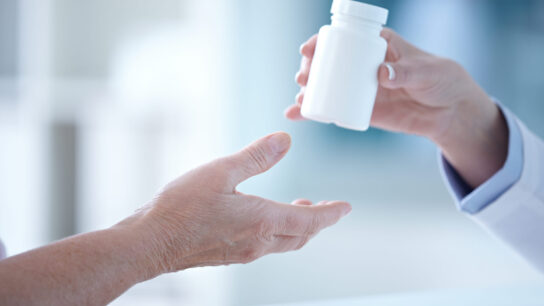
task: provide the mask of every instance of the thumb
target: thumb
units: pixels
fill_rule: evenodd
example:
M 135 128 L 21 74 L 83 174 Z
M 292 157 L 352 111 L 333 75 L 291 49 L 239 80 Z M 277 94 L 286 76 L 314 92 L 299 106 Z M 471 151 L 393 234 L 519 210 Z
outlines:
M 415 87 L 420 80 L 418 73 L 414 68 L 399 62 L 393 63 L 387 62 L 380 65 L 378 72 L 378 79 L 381 86 L 388 89 L 407 88 Z
M 291 141 L 289 134 L 283 132 L 279 132 L 267 136 L 254 142 L 239 152 L 226 158 L 228 175 L 231 182 L 232 187 L 234 187 L 243 181 L 251 177 L 266 171 L 276 164 L 280 160 L 281 160 L 290 147 Z

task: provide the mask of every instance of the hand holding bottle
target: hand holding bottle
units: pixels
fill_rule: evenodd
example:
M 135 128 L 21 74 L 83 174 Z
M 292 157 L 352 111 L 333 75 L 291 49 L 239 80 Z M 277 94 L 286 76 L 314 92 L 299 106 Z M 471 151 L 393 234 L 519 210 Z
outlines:
M 477 187 L 502 167 L 506 158 L 508 138 L 507 126 L 500 110 L 481 88 L 460 65 L 453 61 L 430 54 L 419 49 L 407 42 L 392 30 L 385 28 L 380 35 L 388 42 L 385 63 L 380 66 L 378 72 L 379 87 L 371 122 L 371 126 L 390 131 L 420 135 L 428 138 L 437 144 L 443 151 L 444 155 L 470 186 Z M 301 106 L 304 101 L 304 92 L 307 84 L 318 35 L 312 37 L 301 46 L 302 61 L 300 70 L 297 74 L 296 81 L 302 88 L 296 98 L 296 103 L 288 108 L 285 114 L 287 118 L 294 120 L 304 119 L 300 113 Z

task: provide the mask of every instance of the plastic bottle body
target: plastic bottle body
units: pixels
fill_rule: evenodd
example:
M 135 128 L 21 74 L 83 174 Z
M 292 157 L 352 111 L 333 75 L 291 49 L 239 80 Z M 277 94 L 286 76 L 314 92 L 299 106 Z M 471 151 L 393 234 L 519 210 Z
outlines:
M 357 20 L 351 20 L 347 17 L 337 20 L 333 19 L 333 24 L 324 26 L 320 30 L 303 103 L 301 113 L 305 118 L 325 123 L 332 123 L 345 128 L 363 131 L 368 129 L 378 89 L 378 80 L 377 75 L 380 64 L 384 61 L 387 48 L 387 42 L 379 36 L 382 26 Z

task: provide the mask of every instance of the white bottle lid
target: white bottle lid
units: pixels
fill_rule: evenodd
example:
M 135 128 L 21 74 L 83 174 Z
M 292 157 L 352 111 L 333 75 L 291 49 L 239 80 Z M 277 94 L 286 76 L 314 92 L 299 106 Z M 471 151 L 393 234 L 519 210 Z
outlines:
M 334 0 L 332 5 L 331 12 L 333 14 L 343 14 L 376 22 L 381 25 L 385 25 L 387 21 L 388 15 L 388 10 L 384 8 L 360 2 L 351 0 Z

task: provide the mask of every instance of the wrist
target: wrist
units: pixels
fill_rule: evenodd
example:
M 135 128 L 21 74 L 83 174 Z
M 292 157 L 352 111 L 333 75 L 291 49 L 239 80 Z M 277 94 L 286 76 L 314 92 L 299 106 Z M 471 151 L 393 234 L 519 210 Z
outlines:
M 141 251 L 141 255 L 139 261 L 146 269 L 148 278 L 152 278 L 165 273 L 175 272 L 193 267 L 198 266 L 200 262 L 199 256 L 194 252 L 199 249 L 194 243 L 194 239 L 195 231 L 189 227 L 192 223 L 190 220 L 188 223 L 186 217 L 171 210 L 167 209 L 160 203 L 160 197 L 154 200 L 153 204 L 147 205 L 132 216 L 115 226 L 124 227 L 131 236 L 134 237 L 135 244 Z
M 483 92 L 467 96 L 459 99 L 435 118 L 435 128 L 427 137 L 442 149 L 447 149 L 447 148 L 474 140 L 475 132 L 479 132 L 488 135 L 492 133 L 495 122 L 496 114 L 499 110 L 493 101 Z
M 445 126 L 441 133 L 437 133 L 431 140 L 437 144 L 444 156 L 470 186 L 476 188 L 487 180 L 503 166 L 506 160 L 508 143 L 508 127 L 500 109 L 479 87 L 475 94 L 454 104 L 448 119 L 444 120 Z
M 161 231 L 159 227 L 154 224 L 150 217 L 147 210 L 142 210 L 109 229 L 115 231 L 124 237 L 124 240 L 130 242 L 130 261 L 134 268 L 138 273 L 139 281 L 143 281 L 151 279 L 164 273 L 171 272 L 168 264 L 169 260 L 165 245 L 161 238 Z
M 117 244 L 116 249 L 116 255 L 126 263 L 130 268 L 133 283 L 138 283 L 154 277 L 153 272 L 146 258 L 146 252 L 142 242 L 135 232 L 123 226 L 117 226 L 117 225 L 105 230 L 110 237 L 116 237 Z

